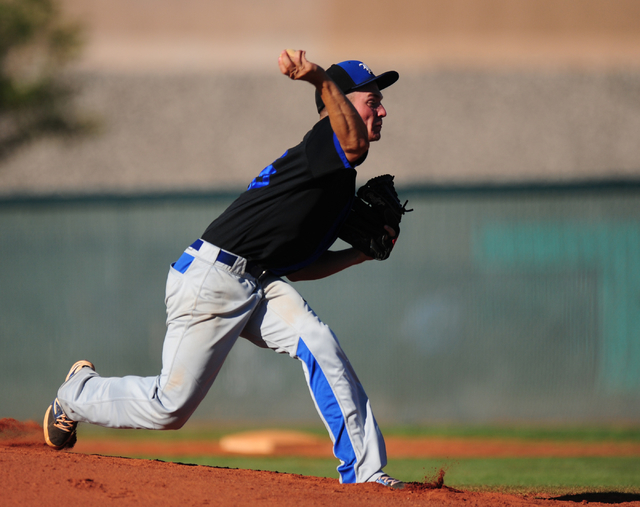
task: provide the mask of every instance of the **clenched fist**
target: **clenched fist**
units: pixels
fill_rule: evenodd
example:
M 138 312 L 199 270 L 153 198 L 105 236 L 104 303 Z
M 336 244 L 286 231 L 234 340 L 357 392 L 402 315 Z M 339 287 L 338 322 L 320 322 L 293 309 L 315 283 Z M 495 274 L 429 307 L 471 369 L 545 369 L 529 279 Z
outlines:
M 288 49 L 282 51 L 279 57 L 278 62 L 281 72 L 285 75 L 294 80 L 301 80 L 313 83 L 317 82 L 322 79 L 324 70 L 314 63 L 310 62 L 306 59 L 306 51 L 302 50 L 296 50 Z

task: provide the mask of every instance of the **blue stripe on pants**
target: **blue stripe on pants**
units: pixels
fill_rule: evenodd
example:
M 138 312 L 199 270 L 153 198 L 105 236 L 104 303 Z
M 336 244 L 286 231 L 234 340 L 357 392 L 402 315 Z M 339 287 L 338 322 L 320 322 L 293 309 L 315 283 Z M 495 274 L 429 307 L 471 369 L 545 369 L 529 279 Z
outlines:
M 301 338 L 298 344 L 297 355 L 306 365 L 308 370 L 310 387 L 316 402 L 335 439 L 334 446 L 334 455 L 343 462 L 337 469 L 340 474 L 342 483 L 356 483 L 354 466 L 356 462 L 355 453 L 347 432 L 345 420 L 339 405 L 326 377 L 317 361 Z

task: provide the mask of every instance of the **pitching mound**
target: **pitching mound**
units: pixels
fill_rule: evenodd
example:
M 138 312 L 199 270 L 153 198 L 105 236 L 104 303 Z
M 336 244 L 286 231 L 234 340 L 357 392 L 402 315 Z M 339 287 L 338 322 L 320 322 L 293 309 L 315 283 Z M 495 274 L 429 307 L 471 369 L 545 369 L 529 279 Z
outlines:
M 461 491 L 446 486 L 444 471 L 423 483 L 410 483 L 405 490 L 394 490 L 375 484 L 342 485 L 335 479 L 311 477 L 273 472 L 255 471 L 191 465 L 51 450 L 44 444 L 41 426 L 31 422 L 23 423 L 10 419 L 1 419 L 0 424 L 0 470 L 3 478 L 2 497 L 3 505 L 38 506 L 60 501 L 67 505 L 170 506 L 180 505 L 291 506 L 307 505 L 360 506 L 430 505 L 435 506 L 543 505 L 549 507 L 575 505 L 576 501 L 597 502 L 599 498 L 563 499 L 524 497 L 497 493 L 481 493 Z M 615 502 L 636 505 L 640 503 L 629 498 L 620 498 Z M 276 440 L 284 438 L 278 433 Z
M 273 430 L 262 430 L 245 432 L 229 435 L 222 438 L 219 443 L 221 450 L 232 453 L 255 455 L 271 455 L 285 453 L 290 450 L 296 450 L 302 447 L 309 447 L 313 448 L 326 444 L 326 440 L 309 434 L 295 431 Z

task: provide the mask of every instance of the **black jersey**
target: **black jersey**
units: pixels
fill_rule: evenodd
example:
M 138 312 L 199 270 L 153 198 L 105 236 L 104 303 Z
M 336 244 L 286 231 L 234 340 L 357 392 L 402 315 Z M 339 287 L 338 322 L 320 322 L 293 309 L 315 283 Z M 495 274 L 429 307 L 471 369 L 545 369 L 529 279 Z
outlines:
M 293 272 L 313 262 L 335 242 L 338 232 L 350 209 L 355 192 L 356 173 L 354 166 L 362 162 L 364 156 L 355 164 L 349 163 L 340 145 L 327 117 L 319 121 L 305 136 L 301 143 L 285 152 L 282 156 L 263 170 L 251 183 L 246 191 L 209 225 L 202 237 L 206 241 L 243 257 L 278 275 L 282 275 Z

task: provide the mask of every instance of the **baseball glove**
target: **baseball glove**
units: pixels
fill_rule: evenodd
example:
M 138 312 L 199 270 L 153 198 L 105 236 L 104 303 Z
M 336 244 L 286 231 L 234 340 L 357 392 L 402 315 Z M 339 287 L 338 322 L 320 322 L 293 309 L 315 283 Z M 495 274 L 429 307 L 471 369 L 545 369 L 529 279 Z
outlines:
M 402 206 L 399 199 L 393 183 L 394 176 L 386 174 L 369 180 L 366 184 L 359 188 L 354 199 L 351 210 L 339 233 L 340 238 L 367 255 L 378 260 L 384 260 L 388 258 L 400 233 L 400 223 L 403 215 L 413 210 L 406 209 L 407 200 Z M 390 226 L 397 234 L 392 238 L 384 226 Z

